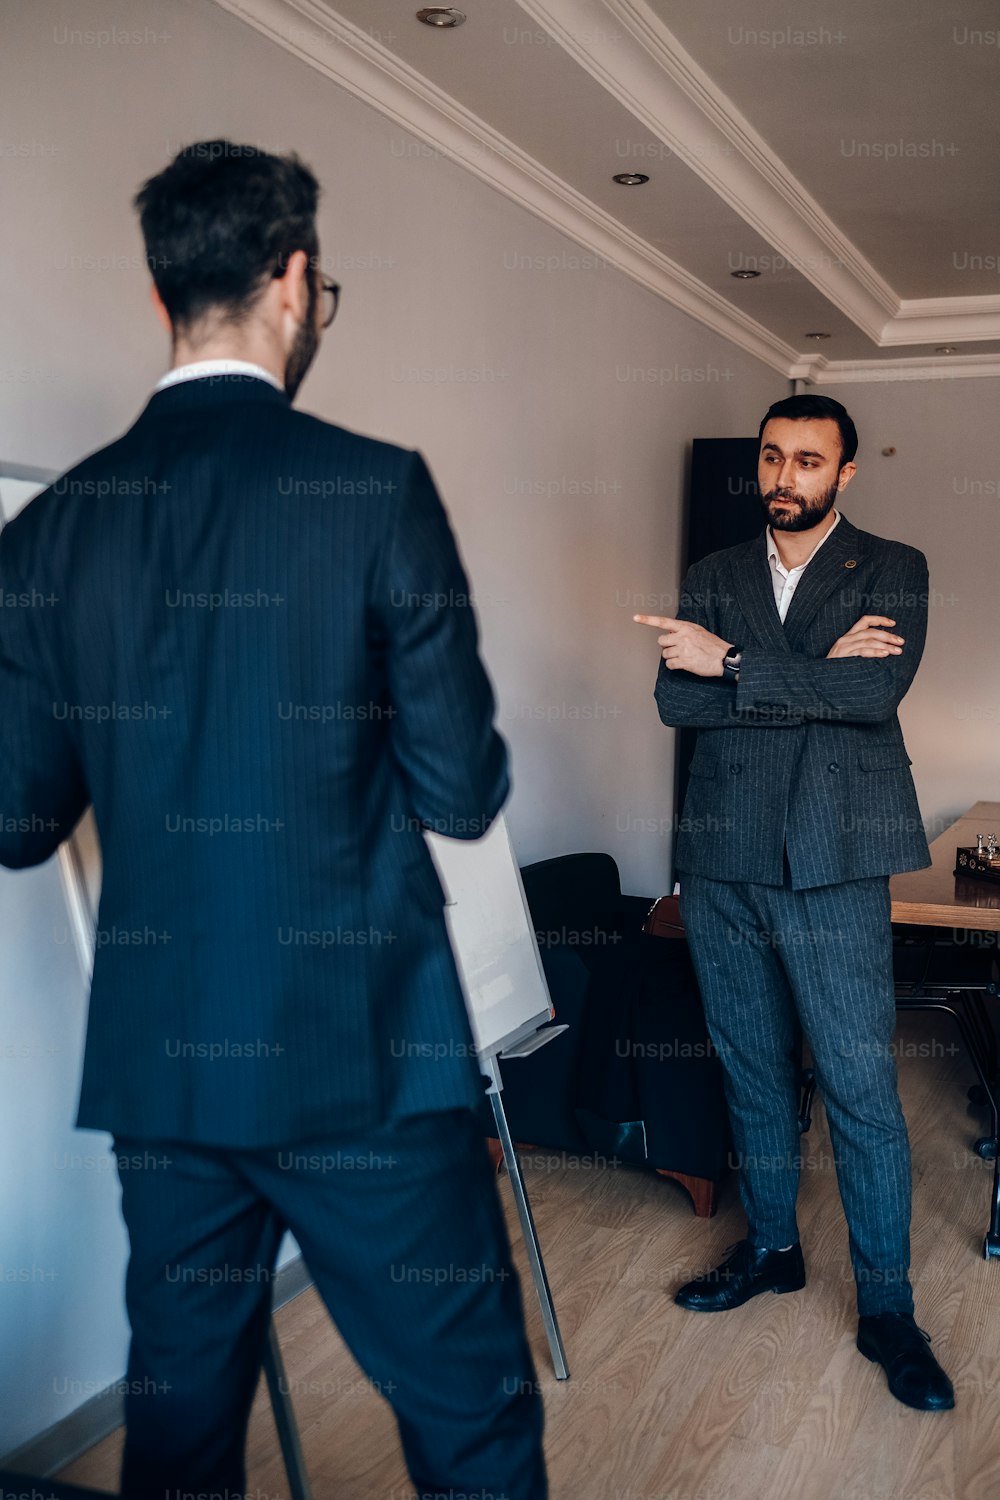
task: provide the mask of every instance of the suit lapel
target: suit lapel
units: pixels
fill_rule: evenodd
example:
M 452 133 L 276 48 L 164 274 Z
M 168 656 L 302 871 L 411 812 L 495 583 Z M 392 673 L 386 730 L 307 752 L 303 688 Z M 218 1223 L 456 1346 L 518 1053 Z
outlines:
M 840 520 L 815 557 L 809 562 L 800 578 L 785 618 L 783 633 L 791 650 L 796 649 L 819 609 L 828 596 L 851 579 L 855 569 L 864 559 L 861 533 L 841 514 Z
M 791 649 L 776 607 L 771 570 L 767 558 L 766 530 L 742 548 L 742 555 L 732 558 L 732 572 L 735 597 L 761 648 L 787 654 Z M 837 530 L 844 524 L 842 520 Z

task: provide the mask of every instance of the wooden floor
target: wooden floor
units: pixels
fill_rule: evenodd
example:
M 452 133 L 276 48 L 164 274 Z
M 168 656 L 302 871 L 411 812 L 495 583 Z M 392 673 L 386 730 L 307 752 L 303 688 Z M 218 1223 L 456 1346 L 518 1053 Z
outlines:
M 733 1180 L 727 1180 L 715 1220 L 696 1220 L 680 1188 L 637 1170 L 585 1167 L 544 1152 L 526 1159 L 525 1174 L 572 1373 L 569 1383 L 555 1382 L 506 1179 L 499 1183 L 521 1273 L 529 1327 L 546 1409 L 546 1441 L 552 1500 L 954 1500 L 1000 1500 L 1000 1262 L 981 1259 L 992 1167 L 971 1154 L 970 1144 L 985 1128 L 985 1115 L 965 1102 L 972 1071 L 941 1016 L 902 1015 L 897 1038 L 901 1091 L 911 1132 L 914 1186 L 913 1273 L 918 1318 L 956 1386 L 956 1410 L 935 1415 L 909 1411 L 889 1397 L 882 1372 L 857 1353 L 854 1292 L 824 1113 L 820 1106 L 804 1144 L 799 1220 L 809 1279 L 805 1292 L 781 1297 L 765 1294 L 736 1311 L 712 1316 L 687 1313 L 671 1303 L 672 1287 L 714 1262 L 744 1231 Z M 311 1290 L 280 1310 L 277 1322 L 316 1500 L 403 1500 L 410 1492 L 389 1408 L 366 1384 Z M 282 1500 L 288 1493 L 262 1386 L 250 1425 L 249 1491 Z M 117 1433 L 75 1463 L 62 1477 L 114 1491 L 121 1438 Z

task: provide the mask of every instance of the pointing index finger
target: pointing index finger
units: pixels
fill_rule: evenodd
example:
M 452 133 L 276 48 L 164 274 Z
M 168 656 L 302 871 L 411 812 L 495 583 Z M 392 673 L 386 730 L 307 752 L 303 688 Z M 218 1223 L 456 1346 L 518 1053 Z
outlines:
M 662 629 L 675 624 L 676 620 L 672 617 L 664 617 L 636 614 L 632 616 L 635 622 L 643 623 L 658 628 Z

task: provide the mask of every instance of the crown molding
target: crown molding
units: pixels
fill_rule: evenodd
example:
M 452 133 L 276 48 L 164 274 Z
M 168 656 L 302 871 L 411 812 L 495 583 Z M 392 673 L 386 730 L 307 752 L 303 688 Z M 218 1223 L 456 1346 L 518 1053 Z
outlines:
M 800 273 L 876 343 L 900 302 L 893 290 L 845 236 L 745 118 L 723 94 L 643 0 L 518 0 L 518 4 L 655 137 L 664 144 Z
M 216 0 L 217 4 L 328 77 L 451 160 L 459 164 L 654 293 L 785 376 L 796 356 L 795 349 L 596 205 L 369 35 L 313 0 Z
M 975 378 L 1000 378 L 1000 355 L 990 354 L 939 356 L 928 355 L 892 360 L 830 361 L 820 354 L 797 361 L 789 370 L 789 377 L 817 385 L 826 385 L 842 383 L 896 382 Z
M 901 302 L 894 318 L 887 324 L 880 342 L 883 347 L 933 343 L 958 343 L 1000 338 L 1000 296 L 984 296 L 926 299 L 912 299 Z
M 853 244 L 643 0 L 518 0 L 519 5 L 614 97 L 679 158 L 878 347 L 933 343 L 973 342 L 1000 337 L 1000 296 L 902 300 Z M 609 17 L 621 31 L 608 30 Z
M 348 22 L 317 0 L 214 0 L 217 5 L 327 77 L 451 161 L 459 165 L 653 293 L 789 379 L 914 379 L 956 375 L 960 361 L 948 356 L 910 361 L 828 362 L 821 356 L 805 356 L 604 211 L 353 23 Z M 978 305 L 959 314 L 982 325 L 1000 317 L 1000 298 L 966 298 L 901 304 L 908 329 L 899 343 L 958 342 L 962 339 L 1000 337 L 1000 321 L 995 330 L 957 333 L 946 311 L 954 301 Z M 832 258 L 829 248 L 869 286 L 854 304 L 859 318 L 865 311 L 880 324 L 873 341 L 879 345 L 885 324 L 885 285 L 827 219 L 826 239 L 811 241 L 814 253 Z M 548 29 L 558 24 L 541 15 L 550 7 L 569 6 L 570 0 L 517 0 Z M 706 78 L 701 86 L 703 102 L 741 120 Z M 793 264 L 794 246 L 776 233 L 774 224 L 765 237 Z M 645 9 L 640 0 L 606 0 L 607 8 L 636 14 Z M 610 73 L 606 84 L 633 113 L 639 107 L 619 89 Z M 702 156 L 679 143 L 676 152 L 692 165 Z M 761 150 L 771 158 L 768 170 L 782 177 L 781 164 L 761 141 Z M 571 0 L 575 16 L 601 0 Z M 778 219 L 794 228 L 794 216 L 786 203 Z M 963 369 L 967 374 L 993 374 L 977 365 Z M 870 368 L 877 374 L 837 374 Z M 936 319 L 933 334 L 927 335 L 928 318 Z M 924 374 L 905 373 L 910 366 L 923 368 Z M 606 28 L 607 9 L 599 8 Z

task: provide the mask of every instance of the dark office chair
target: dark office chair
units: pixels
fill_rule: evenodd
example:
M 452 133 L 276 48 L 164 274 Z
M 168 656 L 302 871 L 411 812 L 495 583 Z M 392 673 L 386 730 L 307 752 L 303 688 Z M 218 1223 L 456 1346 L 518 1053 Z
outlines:
M 937 1010 L 953 1018 L 979 1080 L 969 1091 L 970 1101 L 987 1106 L 990 1114 L 990 1132 L 975 1142 L 976 1153 L 986 1161 L 996 1156 L 998 1130 L 997 1039 L 985 998 L 999 977 L 995 952 L 955 943 L 952 929 L 894 927 L 894 972 L 897 1010 Z
M 652 899 L 622 895 L 617 863 L 605 852 L 560 856 L 525 867 L 520 873 L 558 1023 L 569 1022 L 569 1031 L 531 1056 L 512 1062 L 503 1072 L 505 1107 L 514 1140 L 655 1170 L 686 1188 L 700 1216 L 714 1213 L 718 1183 L 726 1169 L 730 1138 L 720 1063 L 709 1040 L 700 999 L 685 943 L 652 936 L 642 930 Z M 496 1134 L 484 1109 L 484 1132 Z

